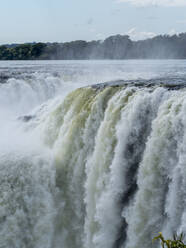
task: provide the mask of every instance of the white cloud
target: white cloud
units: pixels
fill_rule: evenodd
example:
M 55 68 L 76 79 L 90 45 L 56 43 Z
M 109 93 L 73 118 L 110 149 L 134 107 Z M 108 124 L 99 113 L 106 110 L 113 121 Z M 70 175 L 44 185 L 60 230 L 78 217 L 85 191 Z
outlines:
M 105 39 L 105 35 L 104 35 L 101 33 L 97 33 L 96 35 L 96 39 L 103 40 Z
M 117 2 L 122 3 L 129 3 L 136 6 L 140 7 L 151 6 L 158 6 L 171 7 L 182 6 L 186 6 L 186 0 L 117 0 Z
M 171 36 L 180 34 L 178 33 L 174 28 L 170 30 L 168 34 Z
M 105 35 L 101 33 L 97 33 L 97 30 L 96 29 L 92 27 L 92 28 L 89 29 L 89 32 L 93 34 L 95 38 L 96 39 L 100 40 L 104 40 L 105 39 Z
M 125 33 L 125 34 L 130 36 L 131 39 L 136 41 L 137 40 L 144 40 L 150 38 L 152 38 L 158 35 L 159 34 L 157 34 L 153 32 L 139 31 L 135 28 L 130 29 L 128 32 Z M 166 34 L 171 36 L 176 35 L 177 35 L 180 33 L 178 32 L 173 28 Z
M 158 35 L 160 35 L 153 32 L 139 31 L 135 28 L 133 28 L 131 29 L 125 33 L 123 34 L 128 35 L 129 35 L 132 41 L 133 40 L 144 40 L 150 38 L 152 38 Z M 180 33 L 178 32 L 173 28 L 166 34 L 171 36 L 176 35 L 177 35 Z
M 141 32 L 136 30 L 136 28 L 133 28 L 131 29 L 127 32 L 125 34 L 129 35 L 132 40 L 142 40 L 155 37 L 156 35 L 156 34 L 152 32 L 148 32 L 142 31 Z

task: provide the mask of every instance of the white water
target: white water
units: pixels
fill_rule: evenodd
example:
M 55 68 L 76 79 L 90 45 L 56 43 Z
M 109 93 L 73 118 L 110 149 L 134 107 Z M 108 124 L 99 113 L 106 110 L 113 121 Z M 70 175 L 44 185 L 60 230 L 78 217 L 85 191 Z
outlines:
M 167 238 L 171 236 L 173 232 L 186 232 L 186 211 L 185 207 L 186 191 L 186 89 L 169 90 L 163 87 L 156 86 L 148 88 L 130 85 L 117 87 L 95 88 L 87 87 L 72 91 L 88 84 L 104 82 L 105 80 L 130 79 L 135 80 L 142 77 L 150 80 L 149 75 L 153 78 L 160 76 L 166 79 L 173 77 L 183 81 L 186 62 L 149 62 L 149 71 L 145 71 L 147 67 L 144 61 L 135 71 L 136 61 L 127 63 L 123 62 L 94 62 L 85 64 L 85 62 L 57 62 L 21 62 L 17 63 L 3 62 L 0 69 L 1 73 L 9 76 L 4 84 L 0 84 L 0 215 L 0 248 L 112 248 L 123 247 L 132 248 L 152 246 L 152 238 L 161 230 Z

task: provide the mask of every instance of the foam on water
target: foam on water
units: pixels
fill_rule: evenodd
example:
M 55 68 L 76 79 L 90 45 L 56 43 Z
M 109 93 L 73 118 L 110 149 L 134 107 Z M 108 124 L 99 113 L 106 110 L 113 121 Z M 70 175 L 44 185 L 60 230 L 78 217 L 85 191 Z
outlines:
M 87 66 L 70 64 L 64 66 L 68 76 L 73 70 L 78 81 L 74 81 L 74 75 L 65 82 L 64 77 L 64 68 L 54 73 L 54 66 L 51 62 L 52 71 L 48 66 L 29 65 L 30 61 L 24 68 L 18 62 L 17 69 L 13 67 L 8 79 L 0 85 L 0 119 L 1 123 L 0 132 L 0 247 L 5 248 L 75 248 L 79 247 L 92 248 L 148 247 L 152 245 L 152 238 L 161 230 L 168 238 L 174 231 L 186 232 L 186 211 L 185 207 L 186 181 L 185 163 L 186 135 L 186 89 L 182 87 L 164 86 L 157 80 L 137 80 L 133 83 L 125 80 L 100 86 L 77 88 L 87 84 L 83 79 L 87 75 L 87 81 L 91 73 L 86 74 Z M 91 80 L 96 84 L 111 74 L 105 72 L 105 66 L 98 64 L 106 75 L 97 74 L 97 80 Z M 113 71 L 122 64 L 110 66 Z M 19 70 L 25 73 L 21 76 L 17 74 Z M 83 73 L 77 70 L 83 67 Z M 114 75 L 109 80 L 117 79 Z

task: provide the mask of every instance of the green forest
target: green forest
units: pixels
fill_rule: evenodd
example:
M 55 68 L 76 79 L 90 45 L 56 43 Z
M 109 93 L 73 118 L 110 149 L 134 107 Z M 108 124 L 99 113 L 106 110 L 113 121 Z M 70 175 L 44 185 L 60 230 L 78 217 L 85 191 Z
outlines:
M 79 40 L 70 42 L 60 43 L 28 43 L 22 44 L 0 45 L 0 60 L 52 60 L 71 60 L 94 59 L 186 59 L 186 33 L 180 33 L 182 34 L 172 36 L 166 35 L 160 35 L 150 39 L 143 40 L 137 41 L 133 41 L 126 35 L 119 35 L 111 36 L 107 38 L 103 41 L 88 41 Z

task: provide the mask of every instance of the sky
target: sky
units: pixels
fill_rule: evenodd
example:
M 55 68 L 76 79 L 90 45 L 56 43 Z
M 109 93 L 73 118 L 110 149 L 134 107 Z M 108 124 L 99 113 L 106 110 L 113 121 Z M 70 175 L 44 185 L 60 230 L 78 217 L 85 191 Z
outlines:
M 126 34 L 130 36 L 132 40 L 136 40 L 148 38 L 160 34 L 168 34 L 172 35 L 177 33 L 186 32 L 186 0 L 29 0 L 0 0 L 0 44 L 34 42 L 63 42 L 75 40 L 102 40 L 109 36 L 119 34 Z

